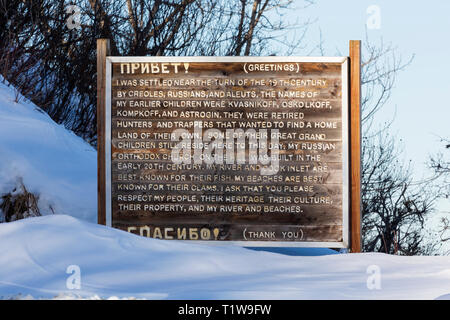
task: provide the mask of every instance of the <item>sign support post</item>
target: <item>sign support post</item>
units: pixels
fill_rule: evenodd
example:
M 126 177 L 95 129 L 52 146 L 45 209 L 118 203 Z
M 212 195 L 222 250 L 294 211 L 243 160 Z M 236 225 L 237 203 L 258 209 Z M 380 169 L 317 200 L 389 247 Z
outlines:
M 105 177 L 105 116 L 106 76 L 106 58 L 109 54 L 110 43 L 108 39 L 97 39 L 97 143 L 98 165 L 98 184 L 97 188 L 98 192 L 98 223 L 105 225 L 106 223 L 106 209 L 105 186 L 106 182 Z
M 350 181 L 351 185 L 350 192 L 350 250 L 354 253 L 361 252 L 361 176 L 361 114 L 360 110 L 361 98 L 361 40 L 351 40 L 349 44 L 350 68 L 350 144 Z

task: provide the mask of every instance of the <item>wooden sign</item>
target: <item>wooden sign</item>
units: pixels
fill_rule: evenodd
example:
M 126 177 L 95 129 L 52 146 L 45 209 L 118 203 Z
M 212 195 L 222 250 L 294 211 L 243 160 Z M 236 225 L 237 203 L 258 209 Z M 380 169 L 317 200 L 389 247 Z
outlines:
M 317 58 L 293 57 L 110 57 L 105 54 L 104 61 L 99 61 L 99 76 L 104 75 L 104 80 L 99 80 L 99 107 L 99 113 L 99 161 L 99 222 L 117 228 L 140 235 L 153 238 L 230 243 L 248 246 L 298 246 L 348 248 L 350 241 L 350 196 L 351 180 L 349 125 L 349 57 Z

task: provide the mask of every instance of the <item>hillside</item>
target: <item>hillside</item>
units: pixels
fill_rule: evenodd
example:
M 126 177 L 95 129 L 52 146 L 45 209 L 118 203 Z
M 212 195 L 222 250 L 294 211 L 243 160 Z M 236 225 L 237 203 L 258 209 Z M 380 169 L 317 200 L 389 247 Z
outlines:
M 97 199 L 97 169 L 96 150 L 80 138 L 60 125 L 56 124 L 48 115 L 32 103 L 16 94 L 15 89 L 0 79 L 0 195 L 12 192 L 23 184 L 28 191 L 38 196 L 38 205 L 40 214 L 44 215 L 56 213 L 66 214 L 92 222 L 96 221 Z

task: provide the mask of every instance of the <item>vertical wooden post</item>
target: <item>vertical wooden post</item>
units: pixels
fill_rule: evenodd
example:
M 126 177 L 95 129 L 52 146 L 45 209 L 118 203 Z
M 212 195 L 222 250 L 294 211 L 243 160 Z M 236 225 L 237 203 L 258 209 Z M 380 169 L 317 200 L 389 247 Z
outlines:
M 350 181 L 351 185 L 350 192 L 350 248 L 351 252 L 361 252 L 362 243 L 361 234 L 361 113 L 360 109 L 361 99 L 361 40 L 351 40 L 349 44 L 350 68 L 350 157 Z
M 105 108 L 106 86 L 106 56 L 109 55 L 109 49 L 110 45 L 108 39 L 97 39 L 97 147 L 98 159 L 97 157 L 98 165 L 98 183 L 97 187 L 98 195 L 98 223 L 105 225 L 106 223 L 105 182 L 106 184 L 105 177 Z

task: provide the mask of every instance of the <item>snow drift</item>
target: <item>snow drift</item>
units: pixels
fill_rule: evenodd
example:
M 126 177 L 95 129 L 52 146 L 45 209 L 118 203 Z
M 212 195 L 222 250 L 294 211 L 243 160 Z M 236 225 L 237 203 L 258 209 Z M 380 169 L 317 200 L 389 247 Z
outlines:
M 53 215 L 0 224 L 0 297 L 7 298 L 18 294 L 31 295 L 36 298 L 50 298 L 63 295 L 83 297 L 131 297 L 153 299 L 434 299 L 450 293 L 450 257 L 404 257 L 379 254 L 340 254 L 317 256 L 290 256 L 235 247 L 215 246 L 145 238 L 118 230 L 86 222 L 64 215 Z M 69 289 L 67 284 L 73 275 L 74 266 L 80 270 L 80 289 Z M 380 272 L 379 289 L 368 286 L 374 265 Z
M 0 195 L 11 192 L 15 189 L 20 180 L 30 193 L 34 193 L 39 197 L 38 205 L 41 214 L 61 213 L 91 221 L 96 221 L 97 211 L 97 200 L 96 196 L 97 176 L 96 150 L 80 138 L 60 125 L 56 124 L 48 115 L 32 103 L 19 96 L 19 102 L 16 102 L 16 94 L 13 87 L 8 85 L 0 75 Z

